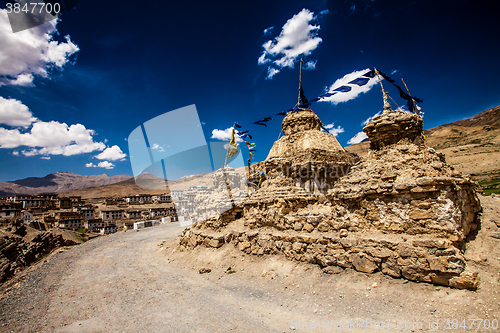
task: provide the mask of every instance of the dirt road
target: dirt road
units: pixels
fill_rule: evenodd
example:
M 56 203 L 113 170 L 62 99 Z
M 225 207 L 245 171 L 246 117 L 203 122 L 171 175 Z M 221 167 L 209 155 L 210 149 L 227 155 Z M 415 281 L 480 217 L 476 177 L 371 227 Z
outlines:
M 369 275 L 349 270 L 336 274 L 323 274 L 319 267 L 292 262 L 276 256 L 260 257 L 246 256 L 229 245 L 217 250 L 200 248 L 188 252 L 177 249 L 175 235 L 182 230 L 177 223 L 152 227 L 136 232 L 130 231 L 96 239 L 53 255 L 13 287 L 2 294 L 0 302 L 0 332 L 279 332 L 308 331 L 365 332 L 377 327 L 400 332 L 466 332 L 462 327 L 454 329 L 452 320 L 456 319 L 460 325 L 465 318 L 467 328 L 473 323 L 471 331 L 500 332 L 491 325 L 499 319 L 500 263 L 499 241 L 489 236 L 495 226 L 489 219 L 498 217 L 498 199 L 484 199 L 483 227 L 477 238 L 470 245 L 469 266 L 481 273 L 481 288 L 475 292 L 410 282 L 403 279 L 394 279 L 378 274 Z M 478 329 L 478 324 L 468 319 L 488 319 L 491 329 Z M 199 274 L 199 268 L 211 268 L 211 273 Z M 307 329 L 316 325 L 317 330 Z

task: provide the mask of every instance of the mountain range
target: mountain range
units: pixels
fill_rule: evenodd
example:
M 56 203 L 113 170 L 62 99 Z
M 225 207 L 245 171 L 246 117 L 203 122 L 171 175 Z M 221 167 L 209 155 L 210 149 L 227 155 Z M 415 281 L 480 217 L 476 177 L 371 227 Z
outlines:
M 133 178 L 127 175 L 118 175 L 111 177 L 106 174 L 88 176 L 84 176 L 69 172 L 56 172 L 43 177 L 31 177 L 14 181 L 2 182 L 0 184 L 0 197 L 5 197 L 14 194 L 26 194 L 33 195 L 43 193 L 58 193 L 76 189 L 94 186 L 101 186 L 116 183 Z

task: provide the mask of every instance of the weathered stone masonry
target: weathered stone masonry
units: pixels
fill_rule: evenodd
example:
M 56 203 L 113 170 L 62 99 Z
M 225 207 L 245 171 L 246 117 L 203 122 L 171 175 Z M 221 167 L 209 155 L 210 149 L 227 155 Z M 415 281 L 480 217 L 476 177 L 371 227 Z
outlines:
M 386 113 L 374 119 L 364 129 L 372 143 L 372 149 L 366 157 L 359 159 L 345 152 L 333 136 L 319 131 L 316 114 L 305 110 L 294 113 L 289 113 L 283 122 L 285 136 L 276 142 L 262 167 L 266 169 L 266 179 L 259 190 L 235 208 L 220 215 L 197 224 L 182 235 L 180 245 L 188 247 L 204 246 L 216 248 L 226 244 L 235 246 L 246 253 L 256 255 L 281 254 L 290 259 L 319 265 L 329 271 L 351 268 L 361 272 L 370 273 L 378 271 L 396 278 L 403 277 L 410 280 L 427 282 L 459 288 L 476 289 L 480 280 L 476 273 L 467 271 L 462 253 L 466 248 L 467 239 L 478 229 L 478 214 L 481 208 L 475 192 L 476 184 L 467 177 L 463 177 L 446 164 L 444 156 L 420 144 L 422 123 L 420 116 L 396 112 Z M 321 177 L 315 172 L 325 166 L 331 169 L 347 168 L 348 172 L 337 177 Z

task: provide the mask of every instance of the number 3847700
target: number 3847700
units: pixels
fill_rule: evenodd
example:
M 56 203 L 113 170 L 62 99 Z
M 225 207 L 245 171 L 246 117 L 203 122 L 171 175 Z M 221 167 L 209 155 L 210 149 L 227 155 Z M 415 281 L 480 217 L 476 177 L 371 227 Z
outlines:
M 56 14 L 60 13 L 61 9 L 61 5 L 58 3 L 45 3 L 26 3 L 23 5 L 19 3 L 6 3 L 6 9 L 8 14 L 13 13 L 18 13 L 25 12 L 23 13 L 41 14 L 45 12 L 49 14 Z

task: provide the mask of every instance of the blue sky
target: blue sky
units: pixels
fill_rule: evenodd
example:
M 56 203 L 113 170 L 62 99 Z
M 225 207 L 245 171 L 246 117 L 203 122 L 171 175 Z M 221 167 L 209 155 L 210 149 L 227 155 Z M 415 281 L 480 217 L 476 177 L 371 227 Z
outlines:
M 500 9 L 496 1 L 385 1 L 377 0 L 327 1 L 175 2 L 159 1 L 144 3 L 121 1 L 119 6 L 112 2 L 82 0 L 75 8 L 54 22 L 13 34 L 4 8 L 0 13 L 0 182 L 34 176 L 40 177 L 56 171 L 69 171 L 85 175 L 106 173 L 132 175 L 127 139 L 132 131 L 149 120 L 170 111 L 195 104 L 206 140 L 228 139 L 229 128 L 236 121 L 251 134 L 257 146 L 256 161 L 264 160 L 274 141 L 278 138 L 282 117 L 275 114 L 293 107 L 297 100 L 299 58 L 303 57 L 308 68 L 303 71 L 303 85 L 306 96 L 311 99 L 323 93 L 348 74 L 376 67 L 400 83 L 403 77 L 413 95 L 425 100 L 422 104 L 426 128 L 466 118 L 500 104 L 499 30 L 496 15 Z M 311 106 L 343 146 L 356 141 L 365 121 L 383 108 L 379 83 L 365 93 L 352 92 L 348 101 L 317 102 Z M 395 88 L 384 81 L 386 89 L 400 106 L 404 105 Z M 275 117 L 264 127 L 252 123 L 267 116 Z

